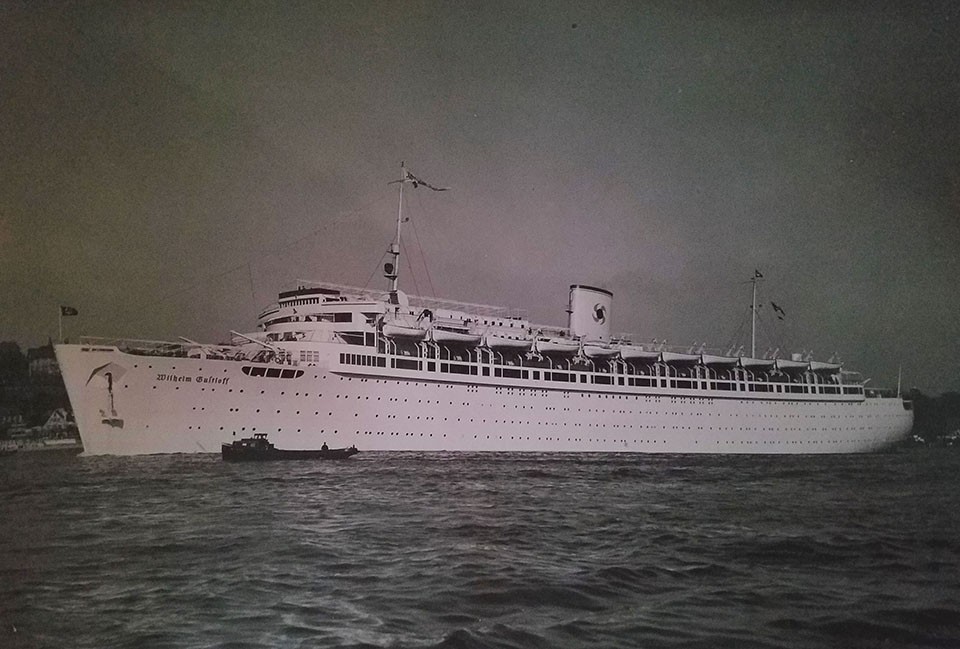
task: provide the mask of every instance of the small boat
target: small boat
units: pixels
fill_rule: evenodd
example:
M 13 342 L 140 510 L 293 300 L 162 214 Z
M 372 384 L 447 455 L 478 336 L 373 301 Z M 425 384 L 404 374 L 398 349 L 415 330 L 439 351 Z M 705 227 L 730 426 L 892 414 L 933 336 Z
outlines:
M 535 339 L 535 349 L 537 353 L 544 354 L 574 354 L 579 351 L 580 345 L 579 341 L 565 338 L 540 336 Z
M 741 358 L 735 357 L 721 356 L 701 353 L 701 363 L 706 366 L 715 367 L 733 367 L 739 363 Z
M 534 342 L 528 338 L 520 337 L 513 337 L 506 334 L 498 333 L 493 333 L 488 331 L 484 338 L 484 343 L 486 347 L 496 350 L 506 350 L 529 351 Z
M 465 329 L 434 325 L 430 330 L 430 339 L 434 342 L 441 344 L 457 344 L 461 345 L 474 346 L 480 343 L 481 337 L 479 334 L 475 334 Z
M 619 352 L 619 348 L 611 347 L 608 343 L 600 341 L 583 341 L 582 351 L 585 356 L 592 359 L 605 359 L 615 357 Z
M 768 370 L 774 367 L 777 362 L 775 359 L 761 359 L 746 357 L 739 357 L 740 366 L 746 369 L 757 369 Z
M 391 338 L 396 338 L 412 340 L 423 340 L 427 334 L 426 330 L 416 326 L 411 326 L 404 324 L 388 323 L 384 323 L 382 328 L 383 334 Z
M 809 361 L 810 369 L 815 372 L 835 373 L 841 369 L 841 364 L 839 363 L 814 361 Z
M 799 372 L 806 371 L 809 367 L 809 361 L 798 361 L 783 359 L 776 359 L 774 362 L 777 370 L 784 372 Z
M 226 461 L 263 461 L 286 460 L 337 460 L 349 458 L 359 452 L 355 446 L 345 448 L 329 449 L 324 442 L 322 449 L 306 450 L 286 450 L 276 449 L 274 445 L 268 441 L 266 433 L 255 433 L 253 438 L 246 438 L 227 444 L 222 444 L 222 459 Z
M 660 358 L 660 353 L 658 350 L 646 349 L 644 346 L 627 343 L 621 343 L 618 347 L 622 359 L 628 361 L 641 361 L 649 364 L 657 362 Z
M 700 360 L 700 354 L 672 352 L 665 351 L 660 353 L 664 362 L 673 365 L 692 365 L 698 363 Z

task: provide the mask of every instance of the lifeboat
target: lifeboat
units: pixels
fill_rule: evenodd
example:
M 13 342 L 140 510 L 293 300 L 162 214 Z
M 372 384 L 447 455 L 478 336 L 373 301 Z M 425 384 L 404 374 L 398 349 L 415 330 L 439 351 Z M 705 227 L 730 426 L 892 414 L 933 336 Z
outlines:
M 541 354 L 564 354 L 571 355 L 577 353 L 581 347 L 578 341 L 565 338 L 540 336 L 535 339 L 534 346 L 536 351 Z
M 516 338 L 488 332 L 484 338 L 484 345 L 490 349 L 499 350 L 529 351 L 533 344 L 532 340 L 518 337 Z
M 479 344 L 481 339 L 480 335 L 469 332 L 468 330 L 451 328 L 434 325 L 430 330 L 430 339 L 434 342 L 440 344 L 454 344 L 472 346 Z
M 745 357 L 739 357 L 740 364 L 744 369 L 755 370 L 765 370 L 773 368 L 778 361 L 771 359 L 760 359 Z M 806 366 L 805 362 L 802 366 Z
M 658 361 L 660 357 L 660 352 L 655 350 L 650 350 L 640 345 L 636 345 L 625 343 L 618 346 L 618 350 L 622 359 L 626 361 L 638 361 L 646 363 L 654 363 Z
M 702 364 L 712 367 L 732 367 L 736 365 L 740 359 L 736 357 L 719 356 L 707 354 L 701 354 L 701 360 Z
M 669 364 L 678 365 L 689 365 L 696 364 L 700 359 L 700 354 L 681 353 L 665 351 L 661 353 L 663 361 Z
M 619 349 L 615 348 L 604 342 L 600 341 L 584 341 L 582 348 L 583 354 L 589 358 L 594 359 L 606 359 L 614 357 L 619 353 Z
M 415 324 L 399 319 L 401 320 L 392 320 L 384 321 L 382 328 L 383 334 L 391 338 L 407 340 L 423 340 L 427 334 L 426 330 Z
M 796 361 L 784 359 L 778 359 L 774 362 L 777 369 L 786 372 L 798 372 L 806 370 L 809 368 L 810 363 L 806 361 Z
M 814 361 L 810 361 L 809 364 L 811 370 L 815 372 L 830 373 L 835 373 L 841 369 L 841 364 L 837 363 Z

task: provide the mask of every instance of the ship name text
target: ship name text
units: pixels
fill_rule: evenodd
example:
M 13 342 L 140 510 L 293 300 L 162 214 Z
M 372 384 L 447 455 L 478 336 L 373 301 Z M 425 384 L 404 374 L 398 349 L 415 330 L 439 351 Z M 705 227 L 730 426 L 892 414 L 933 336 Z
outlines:
M 185 375 L 168 374 L 164 373 L 158 373 L 155 380 L 159 382 L 193 383 L 226 385 L 229 381 L 229 377 L 211 377 L 199 376 L 193 377 Z

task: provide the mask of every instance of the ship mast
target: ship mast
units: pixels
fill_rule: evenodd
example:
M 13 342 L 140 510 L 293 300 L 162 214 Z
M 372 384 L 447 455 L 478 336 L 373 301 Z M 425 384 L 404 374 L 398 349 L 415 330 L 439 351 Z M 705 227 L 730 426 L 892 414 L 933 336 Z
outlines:
M 414 175 L 406 169 L 405 163 L 401 161 L 401 179 L 389 182 L 389 184 L 399 183 L 398 213 L 395 239 L 387 252 L 392 256 L 392 260 L 384 264 L 384 277 L 390 281 L 390 303 L 399 305 L 398 286 L 399 265 L 401 238 L 401 228 L 403 221 L 402 209 L 403 203 L 403 188 L 406 183 L 412 183 L 414 188 L 422 185 L 433 191 L 440 192 L 449 190 L 444 187 L 437 187 L 426 182 Z
M 392 261 L 387 262 L 384 266 L 384 277 L 390 281 L 390 301 L 395 304 L 398 303 L 397 293 L 398 285 L 399 265 L 402 217 L 403 187 L 407 179 L 407 173 L 403 162 L 401 162 L 401 178 L 397 181 L 393 181 L 399 185 L 398 212 L 395 238 L 389 247 L 388 252 L 392 257 Z
M 755 270 L 755 275 L 751 278 L 752 288 L 752 302 L 751 313 L 752 317 L 751 328 L 751 358 L 756 358 L 755 348 L 756 336 L 756 324 L 757 302 L 756 304 L 757 286 L 758 282 L 763 276 L 759 270 Z

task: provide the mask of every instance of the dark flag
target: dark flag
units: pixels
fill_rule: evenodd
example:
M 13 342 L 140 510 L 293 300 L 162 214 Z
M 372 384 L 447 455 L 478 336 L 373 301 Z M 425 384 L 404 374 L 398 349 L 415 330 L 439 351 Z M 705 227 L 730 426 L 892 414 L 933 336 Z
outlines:
M 392 181 L 387 184 L 392 184 L 400 182 L 408 182 L 413 184 L 414 188 L 417 188 L 420 184 L 434 191 L 448 191 L 450 188 L 444 188 L 436 187 L 422 180 L 404 168 L 404 179 Z
M 771 305 L 777 315 L 778 319 L 783 320 L 785 315 L 785 311 L 774 302 L 771 302 Z
M 60 309 L 61 316 L 78 316 L 78 311 L 76 308 L 68 306 L 62 306 L 61 304 Z
M 439 188 L 432 185 L 420 179 L 407 170 L 405 180 L 413 184 L 414 188 L 418 187 L 418 185 L 422 185 L 434 191 L 446 191 L 450 188 Z
M 763 274 L 758 270 L 755 269 L 755 274 L 754 278 L 763 278 Z

